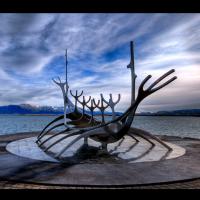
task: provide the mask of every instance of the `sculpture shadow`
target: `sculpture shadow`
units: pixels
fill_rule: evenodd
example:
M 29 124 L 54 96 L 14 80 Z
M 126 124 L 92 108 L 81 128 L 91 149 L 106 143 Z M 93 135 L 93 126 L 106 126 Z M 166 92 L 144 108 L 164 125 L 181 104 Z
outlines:
M 108 152 L 104 150 L 100 147 L 97 147 L 91 146 L 87 144 L 84 144 L 80 146 L 72 156 L 66 157 L 62 157 L 58 159 L 63 165 L 64 166 L 65 164 L 72 165 L 88 163 L 103 163 L 108 162 L 117 163 L 120 161 L 116 159 L 116 155 L 111 155 L 110 152 Z M 55 158 L 52 152 L 47 152 L 51 154 L 51 156 Z

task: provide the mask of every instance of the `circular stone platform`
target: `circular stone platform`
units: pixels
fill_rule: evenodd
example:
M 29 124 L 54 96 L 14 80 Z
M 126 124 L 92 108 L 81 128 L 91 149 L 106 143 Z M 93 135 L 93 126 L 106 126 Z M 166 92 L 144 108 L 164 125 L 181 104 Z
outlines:
M 108 151 L 110 155 L 111 155 L 113 159 L 106 159 L 104 156 L 103 160 L 101 155 L 101 162 L 108 163 L 120 163 L 125 160 L 128 163 L 144 162 L 157 161 L 164 159 L 169 159 L 176 158 L 185 154 L 185 149 L 172 143 L 166 142 L 172 149 L 172 151 L 169 151 L 159 143 L 154 140 L 150 140 L 156 145 L 153 146 L 147 141 L 139 137 L 136 137 L 139 142 L 137 142 L 132 138 L 126 135 L 123 139 L 115 143 L 108 144 Z M 40 149 L 36 143 L 37 137 L 32 137 L 14 141 L 10 143 L 5 147 L 7 151 L 16 155 L 19 156 L 37 160 L 55 162 L 59 162 L 59 161 L 45 153 L 42 149 Z M 74 156 L 83 145 L 84 143 L 84 138 L 76 143 L 70 148 L 64 152 L 62 156 L 66 158 L 70 158 Z M 53 147 L 51 149 L 52 154 L 56 154 L 60 152 L 64 147 L 78 136 L 73 136 L 57 144 Z M 49 146 L 54 142 L 65 136 L 66 135 L 62 134 L 45 143 L 45 146 Z M 101 144 L 90 139 L 88 139 L 89 146 L 98 148 Z M 81 161 L 85 163 L 87 162 L 94 163 L 98 161 L 91 159 L 86 159 Z M 49 137 L 50 136 L 43 137 L 43 141 Z
M 174 155 L 170 157 L 170 153 L 165 159 L 160 159 L 164 152 L 160 148 L 158 144 L 148 153 L 142 157 L 138 156 L 143 152 L 140 151 L 142 147 L 147 150 L 147 145 L 140 139 L 141 146 L 136 148 L 139 143 L 133 148 L 136 154 L 135 157 L 140 157 L 132 161 L 124 162 L 127 157 L 117 160 L 120 162 L 114 162 L 107 159 L 101 159 L 99 162 L 95 159 L 90 162 L 85 162 L 74 164 L 59 163 L 50 157 L 42 155 L 39 148 L 34 147 L 35 138 L 38 133 L 22 133 L 20 134 L 0 136 L 0 180 L 9 180 L 21 182 L 25 182 L 52 185 L 78 186 L 99 187 L 120 187 L 144 185 L 171 182 L 200 178 L 200 159 L 198 159 L 200 151 L 200 140 L 188 138 L 181 138 L 169 136 L 162 136 L 162 139 L 170 145 L 173 149 Z M 127 151 L 128 146 L 122 144 L 128 144 L 128 137 L 122 143 L 108 149 L 118 154 L 119 159 L 121 151 Z M 133 130 L 144 132 L 143 130 L 135 129 Z M 152 154 L 155 156 L 148 156 Z M 155 158 L 152 160 L 149 158 Z

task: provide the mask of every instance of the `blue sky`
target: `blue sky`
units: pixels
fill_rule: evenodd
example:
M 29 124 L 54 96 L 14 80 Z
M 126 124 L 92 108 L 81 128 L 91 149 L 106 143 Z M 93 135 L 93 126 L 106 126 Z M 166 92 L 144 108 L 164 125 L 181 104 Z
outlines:
M 200 24 L 200 14 L 162 14 L 158 13 L 152 14 L 62 14 L 55 14 L 0 14 L 0 105 L 16 104 L 27 103 L 35 105 L 40 105 L 63 106 L 62 95 L 58 87 L 52 82 L 52 78 L 59 76 L 64 79 L 65 71 L 65 49 L 68 48 L 68 69 L 69 73 L 68 77 L 70 89 L 81 91 L 83 88 L 85 96 L 90 95 L 95 98 L 99 99 L 99 94 L 103 92 L 107 99 L 111 92 L 116 99 L 119 92 L 122 97 L 120 102 L 116 109 L 123 112 L 130 104 L 130 91 L 131 83 L 130 70 L 126 68 L 129 63 L 129 43 L 132 39 L 135 44 L 135 65 L 137 77 L 136 83 L 137 87 L 142 80 L 149 74 L 153 76 L 152 80 L 154 80 L 167 71 L 172 68 L 176 69 L 177 80 L 162 90 L 149 97 L 140 105 L 138 111 L 152 111 L 196 108 L 200 108 Z

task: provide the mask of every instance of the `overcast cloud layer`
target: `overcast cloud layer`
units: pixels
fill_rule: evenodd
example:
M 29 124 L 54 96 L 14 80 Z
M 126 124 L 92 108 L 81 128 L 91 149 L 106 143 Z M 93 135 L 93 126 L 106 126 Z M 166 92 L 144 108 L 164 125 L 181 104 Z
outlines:
M 138 88 L 139 83 L 149 74 L 153 76 L 152 80 L 156 78 L 173 67 L 176 70 L 177 80 L 162 90 L 151 96 L 142 103 L 138 111 L 148 111 L 169 110 L 191 108 L 200 108 L 200 92 L 199 88 L 200 84 L 200 14 L 0 14 L 0 105 L 28 103 L 36 105 L 43 105 L 62 106 L 62 96 L 60 90 L 51 80 L 54 77 L 61 76 L 64 80 L 65 66 L 65 49 L 68 48 L 68 68 L 69 72 L 68 79 L 71 90 L 80 90 L 84 89 L 86 95 L 90 95 L 99 99 L 99 95 L 102 91 L 107 99 L 110 92 L 116 98 L 118 93 L 121 93 L 122 97 L 117 109 L 121 112 L 128 107 L 130 103 L 130 90 L 131 84 L 130 69 L 126 69 L 129 62 L 129 43 L 132 39 L 135 43 L 135 63 L 137 78 L 136 84 Z

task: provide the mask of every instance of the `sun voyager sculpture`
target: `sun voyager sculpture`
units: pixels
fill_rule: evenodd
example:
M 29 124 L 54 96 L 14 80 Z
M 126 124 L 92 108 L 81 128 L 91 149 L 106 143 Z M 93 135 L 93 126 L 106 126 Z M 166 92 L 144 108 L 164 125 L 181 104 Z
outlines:
M 133 122 L 137 108 L 142 101 L 146 98 L 174 81 L 177 77 L 168 78 L 163 84 L 159 83 L 176 71 L 173 69 L 165 73 L 151 84 L 145 90 L 144 88 L 149 80 L 153 76 L 149 75 L 140 83 L 136 98 L 135 95 L 135 81 L 136 77 L 134 63 L 134 52 L 133 43 L 131 40 L 130 45 L 130 64 L 126 67 L 131 70 L 131 103 L 127 110 L 119 116 L 116 115 L 115 107 L 121 98 L 120 93 L 115 101 L 111 93 L 108 100 L 100 93 L 100 99 L 96 100 L 90 96 L 89 97 L 83 96 L 83 91 L 79 92 L 78 91 L 74 92 L 69 89 L 67 77 L 67 67 L 68 63 L 67 58 L 67 50 L 66 53 L 66 79 L 63 83 L 58 76 L 58 80 L 53 79 L 54 83 L 59 86 L 62 92 L 64 105 L 64 114 L 56 118 L 44 127 L 37 137 L 37 145 L 46 153 L 52 156 L 60 162 L 67 161 L 70 157 L 65 158 L 64 153 L 74 146 L 74 145 L 81 141 L 84 143 L 80 147 L 75 149 L 75 153 L 80 154 L 80 149 L 84 146 L 84 152 L 88 153 L 87 150 L 92 148 L 89 141 L 92 141 L 97 144 L 99 150 L 104 153 L 109 155 L 108 146 L 110 144 L 123 141 L 125 136 L 129 137 L 136 143 L 140 142 L 138 138 L 141 138 L 149 143 L 153 146 L 155 145 L 155 141 L 161 145 L 169 152 L 173 150 L 168 144 L 157 137 L 156 136 L 146 132 L 131 131 L 131 126 Z M 105 120 L 105 112 L 109 107 L 113 113 L 110 121 Z M 101 120 L 97 120 L 94 115 L 94 110 L 99 110 L 101 114 Z M 55 146 L 62 143 L 57 150 L 55 154 L 52 150 Z M 74 99 L 74 104 L 69 98 L 69 93 Z M 82 107 L 78 107 L 78 103 Z M 89 111 L 85 112 L 87 108 Z

